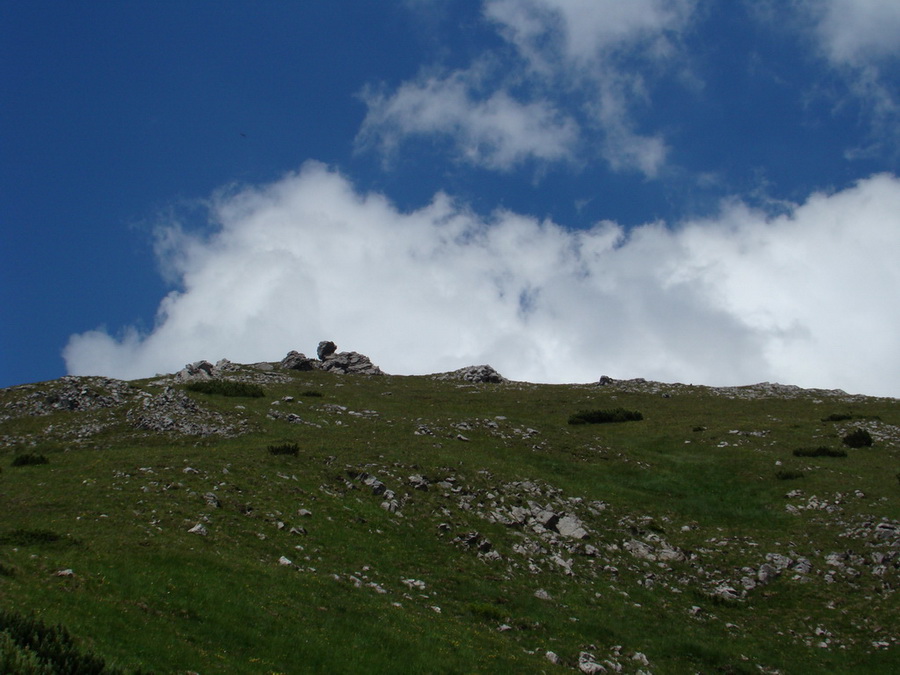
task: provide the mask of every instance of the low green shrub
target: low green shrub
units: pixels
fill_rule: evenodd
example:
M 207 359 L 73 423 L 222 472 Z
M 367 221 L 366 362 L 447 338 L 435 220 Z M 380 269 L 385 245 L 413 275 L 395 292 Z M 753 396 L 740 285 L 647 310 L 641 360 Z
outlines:
M 844 421 L 852 419 L 854 415 L 847 413 L 834 413 L 822 418 L 822 422 L 833 422 Z
M 27 453 L 15 457 L 12 462 L 12 466 L 23 466 L 49 464 L 49 460 L 43 455 L 39 455 Z
M 570 424 L 583 424 L 612 423 L 643 420 L 643 416 L 641 412 L 637 411 L 631 411 L 621 408 L 602 410 L 583 410 L 570 416 L 568 422 Z
M 258 385 L 250 383 L 231 380 L 214 379 L 190 383 L 185 387 L 187 391 L 213 395 L 218 395 L 230 397 L 246 397 L 257 398 L 265 396 L 264 390 Z
M 483 602 L 481 603 L 470 603 L 468 609 L 470 613 L 479 619 L 490 622 L 500 622 L 505 618 L 505 614 L 498 607 L 489 603 Z
M 840 449 L 834 449 L 824 446 L 820 446 L 815 448 L 798 448 L 793 451 L 793 455 L 799 457 L 847 457 L 847 451 Z
M 56 543 L 62 541 L 66 541 L 69 543 L 76 543 L 76 540 L 67 538 L 57 533 L 50 530 L 36 529 L 24 529 L 20 528 L 0 534 L 0 545 L 24 546 Z
M 300 396 L 305 397 L 323 397 L 323 393 L 319 391 L 315 390 L 307 390 L 300 393 Z
M 273 445 L 269 445 L 267 448 L 269 453 L 273 455 L 286 455 L 297 456 L 299 452 L 299 446 L 295 443 L 285 443 L 287 444 Z
M 776 477 L 780 480 L 790 480 L 802 478 L 804 474 L 800 471 L 796 470 L 786 470 L 782 469 L 776 473 Z
M 843 437 L 842 441 L 846 445 L 853 448 L 868 447 L 874 443 L 870 433 L 866 429 L 858 428 Z
M 70 633 L 61 625 L 50 626 L 34 616 L 28 616 L 15 612 L 0 609 L 0 672 L 17 674 L 42 675 L 70 674 L 75 675 L 119 675 L 123 671 L 107 667 L 104 659 L 90 652 L 79 649 Z

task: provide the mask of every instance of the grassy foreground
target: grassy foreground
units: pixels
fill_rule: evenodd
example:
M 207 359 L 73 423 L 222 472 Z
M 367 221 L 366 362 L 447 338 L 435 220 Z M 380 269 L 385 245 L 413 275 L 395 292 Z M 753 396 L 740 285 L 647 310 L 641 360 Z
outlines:
M 168 379 L 123 383 L 97 378 L 73 378 L 0 390 L 0 610 L 65 628 L 80 652 L 103 660 L 107 672 L 204 673 L 553 673 L 576 672 L 675 673 L 900 673 L 900 401 L 760 386 L 726 390 L 631 381 L 598 385 L 477 384 L 423 377 L 337 375 L 328 372 L 262 371 L 245 365 L 228 376 L 256 388 L 190 391 Z M 24 672 L 56 672 L 8 629 L 0 624 L 0 664 Z M 598 410 L 639 412 L 641 417 L 619 422 L 569 424 L 575 413 Z M 191 417 L 208 426 L 196 433 L 153 428 Z M 841 439 L 858 428 L 870 433 L 873 445 L 851 448 Z

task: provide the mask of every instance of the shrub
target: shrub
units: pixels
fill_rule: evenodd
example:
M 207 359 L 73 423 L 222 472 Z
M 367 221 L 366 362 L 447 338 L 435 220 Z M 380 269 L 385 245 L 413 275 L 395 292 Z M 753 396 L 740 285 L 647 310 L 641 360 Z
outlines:
M 781 480 L 791 480 L 801 478 L 803 477 L 803 473 L 801 471 L 793 470 L 786 470 L 782 469 L 777 472 L 776 477 Z
M 297 456 L 299 452 L 299 446 L 295 443 L 285 443 L 287 444 L 275 445 L 269 445 L 267 448 L 269 453 L 273 455 L 288 455 Z
M 300 396 L 307 397 L 322 397 L 323 393 L 319 391 L 315 390 L 306 390 L 300 394 Z
M 822 419 L 823 422 L 833 422 L 844 421 L 852 419 L 853 415 L 846 413 L 833 413 Z
M 37 465 L 48 464 L 49 460 L 43 455 L 38 455 L 27 453 L 15 457 L 12 462 L 12 466 L 20 466 Z
M 69 539 L 55 532 L 48 530 L 36 529 L 32 530 L 19 528 L 0 535 L 0 545 L 24 546 L 56 543 L 64 540 L 71 545 L 78 542 L 74 539 Z
M 491 622 L 499 622 L 503 620 L 505 616 L 503 612 L 497 607 L 489 603 L 471 603 L 468 607 L 470 613 L 479 619 Z
M 61 625 L 49 626 L 35 617 L 0 609 L 0 664 L 3 673 L 32 673 L 39 675 L 61 673 L 84 675 L 115 675 L 123 671 L 107 667 L 104 659 L 79 649 L 69 632 Z
M 843 437 L 843 443 L 848 446 L 854 448 L 867 447 L 873 445 L 873 440 L 870 433 L 866 430 L 861 428 L 858 428 Z
M 258 385 L 250 383 L 231 380 L 223 380 L 215 379 L 190 383 L 186 386 L 186 390 L 193 392 L 231 397 L 248 397 L 257 398 L 265 396 L 264 390 Z
M 815 448 L 798 448 L 793 451 L 794 456 L 801 457 L 846 457 L 847 455 L 846 451 L 841 449 L 834 449 L 824 446 L 820 446 Z
M 580 411 L 570 416 L 568 420 L 569 424 L 582 424 L 613 423 L 631 421 L 639 421 L 643 419 L 642 413 L 638 411 L 631 411 L 620 408 L 615 409 L 587 411 L 587 410 Z

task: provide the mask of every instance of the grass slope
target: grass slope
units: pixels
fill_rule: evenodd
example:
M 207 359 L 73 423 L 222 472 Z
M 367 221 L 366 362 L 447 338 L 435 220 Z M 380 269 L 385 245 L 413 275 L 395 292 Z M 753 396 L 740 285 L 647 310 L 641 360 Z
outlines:
M 900 605 L 895 594 L 900 576 L 900 405 L 897 401 L 773 387 L 725 390 L 635 382 L 594 385 L 472 384 L 425 377 L 367 377 L 240 367 L 228 377 L 260 386 L 266 395 L 247 397 L 190 391 L 170 381 L 148 380 L 125 384 L 99 378 L 72 378 L 0 391 L 0 600 L 3 610 L 64 627 L 83 651 L 101 656 L 111 669 L 165 673 L 486 673 L 569 672 L 590 660 L 620 672 L 705 673 L 900 673 Z M 569 425 L 576 411 L 620 408 L 643 413 L 641 421 Z M 186 415 L 205 420 L 207 435 L 154 430 L 149 409 L 162 429 Z M 857 427 L 871 432 L 873 447 L 848 448 L 840 440 Z M 822 447 L 847 450 L 847 457 L 795 456 L 794 449 Z M 0 663 L 19 647 L 0 625 Z M 567 517 L 583 530 L 565 535 L 559 519 Z M 274 455 L 268 448 L 295 444 L 299 452 Z M 45 456 L 47 463 L 18 462 L 23 455 Z

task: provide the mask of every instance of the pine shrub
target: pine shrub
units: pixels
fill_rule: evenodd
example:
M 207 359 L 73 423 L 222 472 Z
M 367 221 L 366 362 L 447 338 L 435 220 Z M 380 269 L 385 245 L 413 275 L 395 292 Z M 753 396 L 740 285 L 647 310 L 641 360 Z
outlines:
M 258 385 L 250 383 L 231 380 L 225 380 L 216 379 L 190 383 L 186 387 L 187 391 L 213 395 L 219 395 L 229 397 L 242 397 L 257 398 L 265 396 L 264 390 Z
M 297 456 L 299 452 L 299 446 L 295 443 L 285 443 L 287 444 L 275 445 L 269 445 L 267 448 L 269 453 L 273 455 L 286 455 Z
M 871 435 L 866 429 L 858 428 L 843 437 L 843 443 L 848 446 L 854 448 L 869 447 L 874 443 Z
M 846 457 L 847 455 L 846 451 L 841 449 L 834 449 L 824 446 L 820 446 L 815 448 L 798 448 L 793 451 L 793 455 L 799 457 Z
M 643 416 L 641 412 L 637 411 L 631 411 L 621 408 L 602 410 L 583 410 L 570 416 L 568 420 L 569 424 L 585 424 L 614 423 L 630 421 L 638 421 L 643 420 Z
M 23 466 L 49 464 L 49 460 L 43 455 L 39 455 L 27 453 L 15 457 L 12 462 L 12 466 Z

